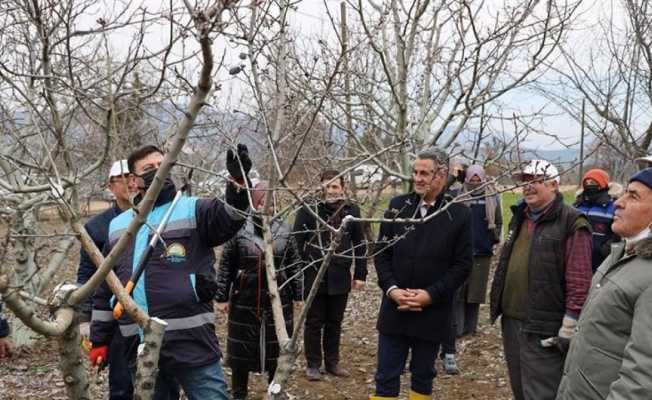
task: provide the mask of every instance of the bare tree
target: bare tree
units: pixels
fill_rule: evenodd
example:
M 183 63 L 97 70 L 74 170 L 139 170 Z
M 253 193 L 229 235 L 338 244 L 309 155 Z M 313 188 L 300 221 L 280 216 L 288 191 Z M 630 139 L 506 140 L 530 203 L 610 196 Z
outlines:
M 120 303 L 145 332 L 145 348 L 139 360 L 136 389 L 137 398 L 151 398 L 157 373 L 158 355 L 166 322 L 148 316 L 133 302 L 112 270 L 118 258 L 143 223 L 212 89 L 212 77 L 215 65 L 212 47 L 213 37 L 222 33 L 232 22 L 222 18 L 234 14 L 239 6 L 237 1 L 218 1 L 195 8 L 187 2 L 182 9 L 170 8 L 164 15 L 152 16 L 145 9 L 118 2 L 89 30 L 77 30 L 78 21 L 94 2 L 18 2 L 3 2 L 3 53 L 0 65 L 0 89 L 8 100 L 2 104 L 3 130 L 7 135 L 0 157 L 3 174 L 0 183 L 10 219 L 0 272 L 0 292 L 9 309 L 26 325 L 39 334 L 59 337 L 62 371 L 69 397 L 77 399 L 89 398 L 85 366 L 80 361 L 79 335 L 74 307 L 89 297 L 105 279 Z M 167 56 L 172 45 L 185 35 L 194 35 L 198 43 L 197 58 L 200 69 L 196 85 L 186 81 L 192 96 L 169 142 L 168 151 L 153 183 L 137 209 L 137 216 L 109 254 L 104 259 L 80 223 L 79 182 L 104 163 L 111 150 L 110 144 L 121 132 L 116 123 L 121 112 L 120 99 L 131 95 L 141 101 L 154 95 L 166 83 Z M 59 255 L 50 258 L 52 264 L 44 271 L 37 264 L 35 242 L 42 236 L 60 237 L 60 234 L 41 234 L 34 218 L 29 219 L 31 210 L 42 202 L 55 205 L 99 269 L 82 287 L 68 284 L 59 285 L 48 302 L 38 297 L 48 288 L 43 283 L 66 257 Z M 162 59 L 157 80 L 148 90 L 135 90 L 125 84 L 126 78 L 137 64 Z M 141 40 L 147 25 L 159 21 L 168 22 L 171 34 L 170 41 L 162 50 L 147 51 Z M 115 62 L 109 46 L 109 32 L 136 27 L 135 39 L 119 63 Z M 103 150 L 88 161 L 75 150 L 81 138 L 95 132 L 104 144 Z M 54 320 L 43 316 L 32 304 L 39 306 L 47 305 Z M 57 254 L 65 253 L 72 243 L 68 239 L 61 241 Z M 173 28 L 185 19 L 176 37 Z
M 563 57 L 559 62 L 549 63 L 554 73 L 539 83 L 541 91 L 553 100 L 573 118 L 579 122 L 582 117 L 581 109 L 582 99 L 586 99 L 587 109 L 585 117 L 586 127 L 591 134 L 592 147 L 607 146 L 610 150 L 602 150 L 595 155 L 608 155 L 628 161 L 624 166 L 613 165 L 615 174 L 620 175 L 629 170 L 635 158 L 649 154 L 652 141 L 652 120 L 649 109 L 652 104 L 652 44 L 650 11 L 648 2 L 635 0 L 615 0 L 601 5 L 599 9 L 590 10 L 596 21 L 592 29 L 585 33 L 576 33 L 578 39 L 563 47 Z M 577 40 L 583 40 L 584 46 L 576 46 Z M 597 163 L 604 161 L 598 158 Z

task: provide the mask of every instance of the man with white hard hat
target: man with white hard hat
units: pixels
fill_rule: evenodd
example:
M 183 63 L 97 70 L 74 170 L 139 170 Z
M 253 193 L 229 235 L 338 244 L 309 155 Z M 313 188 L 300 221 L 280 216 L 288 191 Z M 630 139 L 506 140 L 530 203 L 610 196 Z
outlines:
M 564 361 L 569 342 L 574 333 L 578 318 L 589 289 L 592 275 L 591 264 L 592 240 L 589 222 L 581 212 L 564 203 L 562 195 L 559 191 L 560 176 L 557 168 L 546 160 L 531 160 L 515 176 L 522 186 L 523 199 L 511 208 L 513 213 L 505 243 L 500 256 L 491 291 L 491 319 L 493 324 L 500 315 L 504 349 L 514 400 L 554 400 L 562 375 Z
M 636 158 L 635 161 L 643 165 L 642 169 L 643 168 L 647 168 L 652 167 L 652 154 L 649 154 L 643 157 Z
M 128 168 L 127 159 L 113 162 L 108 175 L 107 188 L 114 196 L 114 201 L 111 207 L 99 214 L 93 217 L 85 224 L 85 228 L 97 247 L 102 250 L 108 239 L 109 223 L 117 216 L 131 207 L 130 194 L 135 191 L 130 185 L 130 173 Z M 133 386 L 125 355 L 124 342 L 119 330 L 116 329 L 111 342 L 107 360 L 109 367 L 109 400 L 133 399 Z M 82 246 L 80 253 L 80 262 L 77 274 L 77 283 L 84 284 L 95 273 L 96 267 Z M 91 316 L 92 302 L 92 297 L 81 306 L 81 317 L 80 332 L 83 338 L 88 339 L 90 330 L 89 321 L 97 316 Z

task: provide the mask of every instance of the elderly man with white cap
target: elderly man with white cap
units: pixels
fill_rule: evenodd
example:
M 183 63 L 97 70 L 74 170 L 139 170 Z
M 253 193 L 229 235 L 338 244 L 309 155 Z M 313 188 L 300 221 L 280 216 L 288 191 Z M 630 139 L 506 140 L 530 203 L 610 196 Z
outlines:
M 559 171 L 550 163 L 543 160 L 531 160 L 516 176 L 522 185 L 523 199 L 512 207 L 513 214 L 494 278 L 491 291 L 491 317 L 492 323 L 501 315 L 501 320 L 504 349 L 514 400 L 554 400 L 561 379 L 565 356 L 570 339 L 574 333 L 578 318 L 588 292 L 592 275 L 591 266 L 592 237 L 588 220 L 579 211 L 564 203 L 562 195 L 559 191 Z

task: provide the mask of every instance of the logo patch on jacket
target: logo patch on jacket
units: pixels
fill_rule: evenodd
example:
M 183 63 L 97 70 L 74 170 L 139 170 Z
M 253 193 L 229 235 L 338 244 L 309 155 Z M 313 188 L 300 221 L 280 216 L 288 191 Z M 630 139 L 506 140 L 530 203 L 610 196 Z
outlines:
M 165 257 L 169 262 L 176 263 L 186 262 L 186 248 L 180 243 L 176 242 L 168 246 L 165 252 Z

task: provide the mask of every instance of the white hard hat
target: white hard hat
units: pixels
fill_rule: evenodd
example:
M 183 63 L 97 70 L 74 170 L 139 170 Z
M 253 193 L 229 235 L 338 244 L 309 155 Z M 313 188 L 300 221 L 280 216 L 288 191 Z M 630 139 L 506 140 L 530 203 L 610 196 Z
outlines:
M 560 179 L 558 169 L 554 165 L 547 161 L 543 160 L 532 160 L 525 165 L 521 170 L 513 175 L 519 180 L 523 175 L 540 176 L 556 181 L 559 185 Z
M 650 154 L 644 157 L 637 158 L 634 160 L 638 162 L 640 161 L 652 164 L 652 154 Z
M 109 179 L 113 178 L 111 177 L 121 176 L 129 173 L 128 165 L 127 160 L 119 160 L 121 161 L 116 161 L 113 163 L 109 173 Z

